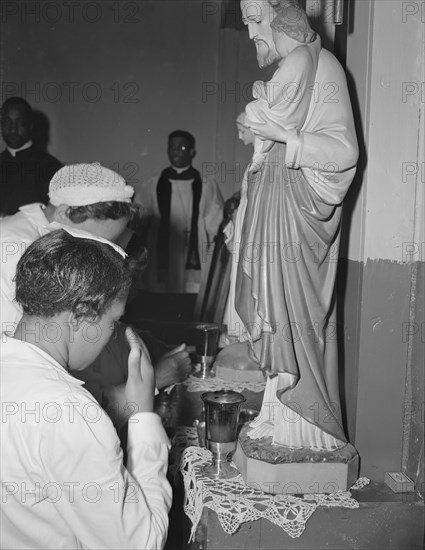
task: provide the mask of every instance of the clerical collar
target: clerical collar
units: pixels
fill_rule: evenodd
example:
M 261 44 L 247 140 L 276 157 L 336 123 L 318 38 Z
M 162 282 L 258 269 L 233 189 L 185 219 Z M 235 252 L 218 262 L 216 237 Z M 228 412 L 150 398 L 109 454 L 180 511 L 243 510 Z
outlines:
M 25 150 L 31 147 L 33 143 L 32 140 L 29 140 L 28 142 L 21 147 L 17 149 L 11 148 L 7 146 L 7 149 L 12 156 L 15 157 L 18 152 Z
M 189 170 L 187 169 L 191 168 L 191 165 L 188 165 L 188 166 L 181 168 L 176 167 L 172 166 L 170 167 L 179 174 L 184 173 L 182 172 Z

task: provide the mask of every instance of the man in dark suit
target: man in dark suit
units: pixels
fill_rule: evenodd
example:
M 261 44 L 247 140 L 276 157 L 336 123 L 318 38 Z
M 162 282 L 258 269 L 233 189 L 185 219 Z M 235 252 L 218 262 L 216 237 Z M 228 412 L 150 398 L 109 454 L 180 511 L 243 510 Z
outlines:
M 4 216 L 16 213 L 20 206 L 35 202 L 48 203 L 48 191 L 49 183 L 53 176 L 62 166 L 58 160 L 44 150 L 36 147 L 32 140 L 33 120 L 33 112 L 31 106 L 21 97 L 10 97 L 3 104 L 1 110 L 1 133 L 7 148 L 0 154 L 0 214 Z

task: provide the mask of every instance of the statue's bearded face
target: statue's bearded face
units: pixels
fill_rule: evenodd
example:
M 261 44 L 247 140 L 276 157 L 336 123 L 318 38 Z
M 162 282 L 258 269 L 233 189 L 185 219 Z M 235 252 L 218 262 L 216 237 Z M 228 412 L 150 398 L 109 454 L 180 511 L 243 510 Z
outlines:
M 270 65 L 280 57 L 276 50 L 273 40 L 270 24 L 275 17 L 275 13 L 272 7 L 267 0 L 241 0 L 242 21 L 248 26 L 249 36 L 255 43 L 257 51 L 257 58 L 260 68 L 266 67 Z

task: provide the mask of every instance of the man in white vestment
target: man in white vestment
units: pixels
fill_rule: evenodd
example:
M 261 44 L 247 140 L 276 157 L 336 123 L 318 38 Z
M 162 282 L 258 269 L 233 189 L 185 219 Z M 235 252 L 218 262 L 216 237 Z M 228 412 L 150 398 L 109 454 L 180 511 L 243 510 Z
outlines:
M 158 176 L 152 177 L 136 191 L 135 202 L 142 205 L 146 214 L 144 233 L 145 244 L 149 253 L 149 263 L 144 277 L 143 290 L 147 292 L 144 302 L 144 311 L 152 301 L 152 316 L 163 316 L 169 319 L 174 316 L 190 318 L 208 256 L 220 223 L 223 217 L 223 200 L 217 183 L 211 178 L 204 178 L 191 164 L 196 153 L 194 137 L 188 131 L 176 130 L 169 135 L 168 146 L 168 155 L 171 165 Z

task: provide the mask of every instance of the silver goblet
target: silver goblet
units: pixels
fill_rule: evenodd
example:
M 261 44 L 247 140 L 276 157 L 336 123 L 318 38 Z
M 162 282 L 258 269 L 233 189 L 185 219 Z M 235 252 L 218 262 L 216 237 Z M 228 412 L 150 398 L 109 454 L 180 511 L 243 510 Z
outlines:
M 195 326 L 195 331 L 196 361 L 200 366 L 200 370 L 194 373 L 194 376 L 205 379 L 215 376 L 209 371 L 215 359 L 217 352 L 219 333 L 219 325 L 214 323 L 201 323 Z
M 209 477 L 227 479 L 237 476 L 239 473 L 237 469 L 230 465 L 228 458 L 229 454 L 234 452 L 236 447 L 240 410 L 241 404 L 247 400 L 242 394 L 231 390 L 221 390 L 203 393 L 201 397 L 204 403 L 205 409 L 205 437 L 207 448 L 213 453 L 213 458 L 212 463 L 204 467 L 203 474 Z

